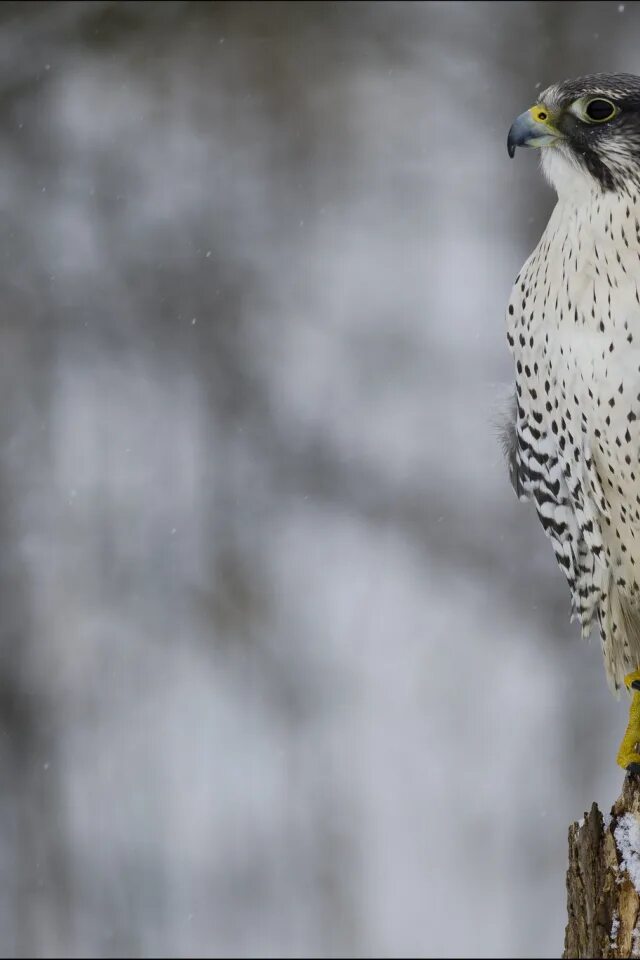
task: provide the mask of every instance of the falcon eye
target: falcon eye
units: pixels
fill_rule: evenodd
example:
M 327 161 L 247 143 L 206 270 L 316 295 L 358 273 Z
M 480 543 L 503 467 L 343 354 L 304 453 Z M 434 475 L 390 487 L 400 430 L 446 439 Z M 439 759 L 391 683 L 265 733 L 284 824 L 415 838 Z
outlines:
M 591 121 L 597 123 L 605 122 L 613 118 L 617 113 L 617 109 L 612 102 L 603 98 L 597 98 L 588 102 L 584 108 L 585 117 Z

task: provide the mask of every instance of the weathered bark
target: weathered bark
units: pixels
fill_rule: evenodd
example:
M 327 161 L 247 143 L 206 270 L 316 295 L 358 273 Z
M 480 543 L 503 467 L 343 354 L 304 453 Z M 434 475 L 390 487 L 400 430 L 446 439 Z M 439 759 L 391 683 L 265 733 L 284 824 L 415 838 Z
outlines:
M 626 958 L 640 955 L 640 778 L 627 774 L 620 797 L 613 806 L 610 817 L 604 817 L 595 803 L 582 822 L 572 824 L 569 830 L 569 864 L 567 874 L 568 921 L 565 934 L 564 958 Z

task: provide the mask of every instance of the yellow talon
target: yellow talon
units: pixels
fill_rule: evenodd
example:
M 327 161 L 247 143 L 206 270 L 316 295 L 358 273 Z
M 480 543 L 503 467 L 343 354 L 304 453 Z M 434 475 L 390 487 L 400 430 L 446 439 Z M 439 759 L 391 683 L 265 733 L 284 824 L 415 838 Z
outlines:
M 626 675 L 624 679 L 625 686 L 630 690 L 631 686 L 634 681 L 640 681 L 640 669 L 639 669 Z
M 617 755 L 617 763 L 626 770 L 631 766 L 634 773 L 640 771 L 640 753 L 638 749 L 640 742 L 640 690 L 632 687 L 635 681 L 640 686 L 640 669 L 628 674 L 624 679 L 625 686 L 632 692 L 632 699 L 629 712 L 629 721 Z

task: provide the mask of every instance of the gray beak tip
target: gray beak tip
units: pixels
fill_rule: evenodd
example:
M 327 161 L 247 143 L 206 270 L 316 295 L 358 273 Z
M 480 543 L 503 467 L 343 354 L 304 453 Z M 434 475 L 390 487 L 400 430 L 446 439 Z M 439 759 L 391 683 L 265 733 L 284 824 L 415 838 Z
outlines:
M 513 158 L 517 147 L 542 147 L 562 138 L 562 134 L 549 124 L 547 112 L 542 121 L 532 114 L 534 107 L 517 117 L 509 131 L 507 141 L 507 149 L 510 157 Z

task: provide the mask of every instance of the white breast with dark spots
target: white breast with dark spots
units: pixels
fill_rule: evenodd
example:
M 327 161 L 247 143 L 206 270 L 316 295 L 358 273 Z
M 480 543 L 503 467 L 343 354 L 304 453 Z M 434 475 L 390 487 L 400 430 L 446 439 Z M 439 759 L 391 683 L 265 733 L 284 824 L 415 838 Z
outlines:
M 595 193 L 587 200 L 583 197 L 558 202 L 541 241 L 516 280 L 508 308 L 508 339 L 516 364 L 517 418 L 517 469 L 520 495 L 535 502 L 538 514 L 571 587 L 574 609 L 586 634 L 595 616 L 600 620 L 608 676 L 615 686 L 640 658 L 640 631 L 636 642 L 615 615 L 614 592 L 630 604 L 640 606 L 640 300 L 640 199 Z

